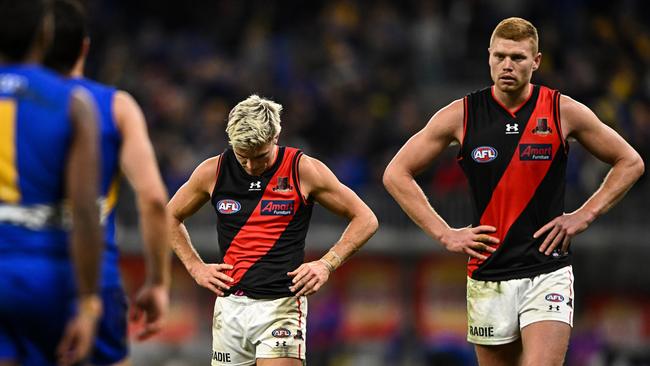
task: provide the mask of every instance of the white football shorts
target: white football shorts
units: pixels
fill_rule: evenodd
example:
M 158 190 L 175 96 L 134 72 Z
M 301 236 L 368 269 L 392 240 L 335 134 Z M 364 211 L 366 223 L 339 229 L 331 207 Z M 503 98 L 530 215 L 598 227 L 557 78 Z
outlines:
M 298 297 L 288 297 L 272 300 L 254 299 L 244 296 L 231 295 L 226 297 L 218 297 L 215 302 L 212 331 L 213 335 L 212 366 L 226 366 L 255 365 L 257 358 L 296 358 L 305 361 L 306 335 L 307 300 L 305 296 Z
M 574 293 L 573 286 L 574 279 L 571 265 L 552 272 L 528 278 L 499 281 L 480 281 L 468 278 L 467 283 L 467 299 L 468 333 L 467 340 L 471 343 L 482 345 L 498 345 L 510 343 L 520 338 L 520 330 L 532 323 L 549 320 L 563 322 L 573 326 Z

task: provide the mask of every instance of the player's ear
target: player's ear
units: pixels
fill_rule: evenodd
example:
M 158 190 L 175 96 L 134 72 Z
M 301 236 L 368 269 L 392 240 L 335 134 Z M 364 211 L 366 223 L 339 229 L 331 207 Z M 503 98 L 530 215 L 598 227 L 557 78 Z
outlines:
M 279 138 L 279 134 L 277 134 L 273 139 L 273 143 L 276 144 L 278 143 Z
M 539 52 L 535 55 L 534 59 L 533 68 L 532 67 L 533 71 L 534 71 L 538 69 L 541 63 L 542 55 L 542 54 L 543 53 Z

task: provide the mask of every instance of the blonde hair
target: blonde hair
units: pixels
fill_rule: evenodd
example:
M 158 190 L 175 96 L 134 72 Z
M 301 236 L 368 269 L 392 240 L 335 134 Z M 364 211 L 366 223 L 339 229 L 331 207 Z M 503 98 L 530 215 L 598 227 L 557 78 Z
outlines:
M 497 25 L 492 34 L 490 41 L 490 46 L 496 38 L 509 39 L 507 40 L 519 41 L 527 39 L 531 40 L 533 47 L 533 54 L 538 54 L 538 34 L 537 30 L 532 23 L 522 18 L 512 17 L 503 20 Z
M 230 145 L 234 148 L 242 149 L 247 151 L 255 149 L 274 140 L 279 134 L 281 130 L 280 121 L 280 116 L 283 106 L 268 99 L 262 98 L 254 94 L 239 103 L 230 111 L 227 124 L 226 131 L 228 135 Z

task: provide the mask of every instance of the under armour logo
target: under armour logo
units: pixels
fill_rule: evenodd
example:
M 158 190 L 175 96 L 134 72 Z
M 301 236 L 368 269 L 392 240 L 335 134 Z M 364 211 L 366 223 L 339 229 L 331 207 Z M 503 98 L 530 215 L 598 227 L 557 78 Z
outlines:
M 256 190 L 261 190 L 261 181 L 257 181 L 255 182 L 251 182 L 250 184 L 249 191 Z
M 560 306 L 558 305 L 549 305 L 549 311 L 558 311 L 560 310 Z
M 518 134 L 519 132 L 518 123 L 513 123 L 515 124 L 506 124 L 506 129 L 505 133 L 508 134 Z

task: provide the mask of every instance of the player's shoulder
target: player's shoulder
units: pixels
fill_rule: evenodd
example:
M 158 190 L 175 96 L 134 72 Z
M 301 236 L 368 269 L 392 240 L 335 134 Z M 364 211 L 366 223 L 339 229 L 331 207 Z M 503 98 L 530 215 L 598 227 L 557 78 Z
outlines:
M 459 99 L 462 100 L 466 98 L 484 98 L 491 97 L 492 95 L 492 87 L 490 86 L 486 86 L 486 87 L 475 89 L 466 94 L 464 98 Z
M 212 175 L 216 174 L 217 170 L 219 166 L 222 162 L 222 158 L 224 154 L 219 154 L 206 159 L 201 162 L 196 168 L 194 173 L 203 176 Z
M 115 89 L 107 100 L 111 100 L 111 113 L 118 128 L 122 133 L 131 128 L 146 129 L 146 122 L 143 111 L 140 106 L 132 95 L 126 91 L 117 89 Z
M 566 95 L 561 95 L 559 103 L 559 115 L 563 130 L 567 136 L 571 136 L 580 131 L 589 130 L 603 123 L 589 107 L 582 103 Z
M 68 83 L 74 86 L 78 89 L 81 88 L 89 93 L 92 97 L 101 115 L 101 120 L 107 122 L 113 120 L 112 116 L 114 116 L 114 107 L 113 109 L 114 100 L 113 96 L 115 95 L 116 89 L 110 85 L 106 85 L 96 81 L 83 77 L 79 78 L 68 78 Z
M 301 164 L 301 168 L 304 166 L 312 166 L 316 164 L 324 164 L 317 158 L 300 151 L 301 155 L 299 157 L 299 163 Z
M 446 135 L 451 135 L 449 134 L 457 135 L 462 129 L 467 108 L 467 104 L 464 98 L 456 99 L 437 111 L 424 128 L 425 133 L 432 134 L 437 136 L 441 134 Z
M 579 115 L 590 111 L 589 107 L 578 101 L 566 95 L 560 95 L 559 105 L 560 111 L 560 115 L 562 119 L 575 117 Z
M 139 107 L 134 97 L 128 92 L 124 90 L 114 89 L 113 92 L 113 96 L 114 104 L 116 108 L 130 108 L 135 107 L 139 108 Z
M 569 96 L 564 94 L 563 94 L 561 95 L 560 96 L 560 101 L 561 105 L 565 105 L 569 107 L 570 108 L 574 108 L 579 106 L 583 104 L 581 103 Z
M 439 110 L 442 112 L 458 114 L 459 113 L 464 113 L 465 105 L 465 98 L 460 98 L 452 101 L 442 108 Z
M 60 76 L 47 68 L 37 65 L 26 65 L 18 67 L 5 69 L 0 76 L 0 82 L 3 88 L 15 88 L 16 92 L 24 89 L 30 91 L 21 93 L 23 95 L 28 95 L 47 100 L 55 100 L 63 98 L 67 98 L 75 86 L 69 84 Z
M 220 166 L 222 154 L 218 154 L 220 155 L 213 156 L 204 160 L 196 167 L 194 171 L 190 177 L 190 181 L 193 182 L 197 186 L 203 187 L 205 191 L 209 192 L 213 186 L 217 176 L 218 170 Z
M 331 171 L 326 164 L 317 158 L 303 153 L 299 158 L 298 164 L 299 168 L 300 179 L 303 181 L 307 180 L 317 182 L 321 181 L 324 175 Z

